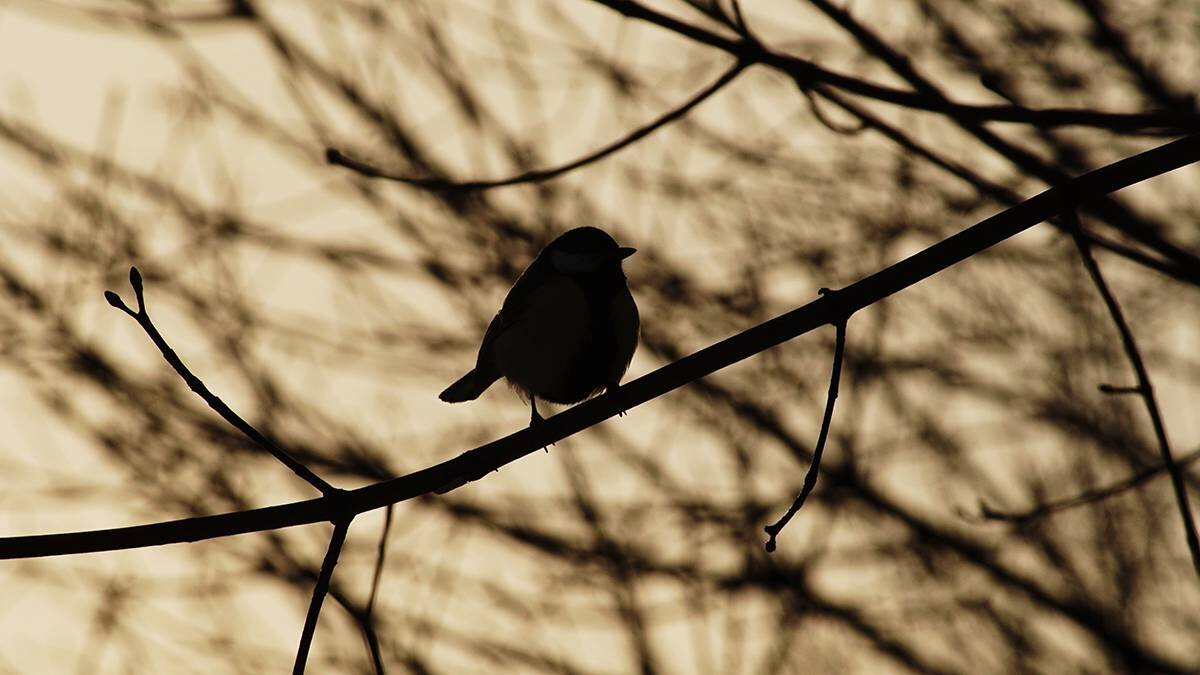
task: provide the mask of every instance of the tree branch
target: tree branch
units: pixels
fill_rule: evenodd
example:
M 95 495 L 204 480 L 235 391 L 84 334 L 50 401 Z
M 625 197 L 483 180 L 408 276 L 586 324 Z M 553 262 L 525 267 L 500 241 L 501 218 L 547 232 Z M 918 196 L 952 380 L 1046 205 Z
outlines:
M 855 94 L 906 107 L 940 113 L 955 119 L 1028 124 L 1039 127 L 1082 126 L 1129 132 L 1181 133 L 1200 129 L 1200 115 L 1173 111 L 1158 111 L 1146 113 L 1119 113 L 1067 108 L 1031 108 L 1013 105 L 981 105 L 957 103 L 910 90 L 889 87 L 829 70 L 804 59 L 771 51 L 745 40 L 736 40 L 666 15 L 632 0 L 591 0 L 627 17 L 648 22 L 728 53 L 750 64 L 759 63 L 773 67 L 809 84 L 824 83 Z
M 776 537 L 802 507 L 809 495 L 815 487 L 823 451 L 827 438 L 838 393 L 845 343 L 846 321 L 836 324 L 835 348 L 826 406 L 819 434 L 814 449 L 811 462 L 803 483 L 801 490 L 785 514 L 774 523 L 763 528 L 770 537 L 765 544 L 766 551 L 770 553 L 776 550 Z
M 1166 468 L 1165 464 L 1159 464 L 1140 471 L 1104 487 L 1088 490 L 1076 495 L 1044 503 L 1024 511 L 1005 511 L 996 509 L 984 503 L 980 504 L 979 518 L 1023 524 L 1065 510 L 1104 500 L 1147 483 L 1151 479 L 1163 472 Z M 1200 458 L 1200 448 L 1178 459 L 1177 466 L 1187 466 Z
M 387 544 L 394 517 L 394 505 L 387 505 L 385 513 L 385 519 L 378 546 L 376 562 L 372 578 L 372 583 L 368 601 L 365 607 L 362 628 L 375 671 L 375 675 L 386 675 L 377 634 L 374 624 L 374 610 L 384 568 L 386 560 Z
M 827 0 L 807 0 L 853 37 L 867 52 L 880 60 L 924 96 L 945 106 L 950 104 L 949 98 L 933 81 L 921 74 L 908 57 L 892 47 L 867 26 L 857 21 L 845 10 L 835 6 Z M 1090 209 L 1125 234 L 1185 268 L 1200 268 L 1200 261 L 1195 254 L 1182 248 L 1163 238 L 1157 228 L 1139 218 L 1115 201 L 1101 200 Z M 1015 167 L 1051 185 L 1066 181 L 1069 177 L 1056 166 L 1046 163 L 1033 152 L 1003 138 L 976 119 L 948 114 L 955 123 L 982 143 L 1003 157 Z M 797 80 L 797 84 L 802 88 L 809 86 L 805 81 Z
M 352 517 L 348 517 L 335 523 L 334 529 L 313 593 L 298 648 L 292 675 L 304 675 L 308 656 L 325 596 L 328 591 L 333 572 L 338 560 L 342 546 L 345 540 Z
M 1138 383 L 1137 387 L 1147 409 L 1164 466 L 1170 475 L 1188 546 L 1196 573 L 1200 577 L 1200 544 L 1183 474 L 1173 457 L 1160 409 L 1157 403 L 1152 383 L 1130 327 L 1118 302 L 1108 286 L 1086 240 L 1083 236 L 1078 216 L 1073 209 L 1064 215 L 1085 268 L 1101 296 L 1118 331 L 1128 359 L 1136 374 Z
M 859 310 L 884 299 L 1080 203 L 1200 160 L 1200 135 L 1192 135 L 1111 164 L 1043 192 L 853 284 L 694 353 L 620 387 L 618 396 L 595 398 L 552 417 L 536 428 L 527 428 L 420 471 L 364 487 L 311 500 L 252 510 L 124 528 L 68 533 L 0 538 L 0 559 L 26 558 L 135 548 L 211 538 L 337 519 L 428 494 L 462 477 L 473 480 L 541 448 L 716 371 L 827 324 L 837 324 Z
M 331 164 L 343 166 L 366 176 L 391 180 L 431 191 L 479 191 L 520 184 L 541 182 L 552 179 L 604 158 L 644 138 L 681 117 L 730 83 L 746 69 L 748 63 L 739 60 L 712 83 L 678 107 L 671 110 L 647 125 L 638 128 L 619 139 L 591 153 L 570 162 L 551 168 L 526 171 L 510 177 L 490 180 L 450 181 L 442 178 L 409 176 L 391 173 L 369 164 L 347 156 L 337 149 L 329 147 L 326 151 L 326 160 Z
M 111 290 L 105 291 L 104 296 L 109 304 L 133 318 L 150 338 L 165 359 L 190 388 L 229 424 L 240 431 L 252 441 L 265 449 L 302 479 L 327 496 L 337 493 L 336 488 L 318 476 L 281 447 L 269 439 L 235 412 L 216 395 L 196 376 L 187 367 L 166 341 L 153 323 L 145 306 L 142 275 L 136 267 L 131 267 L 129 274 L 130 284 L 134 291 L 137 304 L 137 311 L 130 309 L 119 296 Z

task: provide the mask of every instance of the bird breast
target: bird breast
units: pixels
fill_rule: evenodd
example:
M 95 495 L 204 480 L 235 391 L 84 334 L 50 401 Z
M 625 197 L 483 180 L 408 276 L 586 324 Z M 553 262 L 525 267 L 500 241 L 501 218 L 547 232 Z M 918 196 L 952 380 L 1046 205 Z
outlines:
M 526 298 L 518 317 L 496 338 L 495 355 L 498 370 L 522 393 L 557 402 L 572 402 L 586 398 L 590 391 L 571 401 L 570 397 L 583 385 L 571 382 L 572 375 L 592 339 L 593 322 L 587 296 L 581 286 L 566 276 L 552 275 Z

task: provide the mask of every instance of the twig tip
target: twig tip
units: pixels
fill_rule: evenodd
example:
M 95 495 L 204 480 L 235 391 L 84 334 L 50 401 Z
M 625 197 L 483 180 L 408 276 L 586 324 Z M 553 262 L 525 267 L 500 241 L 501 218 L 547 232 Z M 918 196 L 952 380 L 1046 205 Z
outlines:
M 763 528 L 769 536 L 767 541 L 765 543 L 764 547 L 767 553 L 775 553 L 777 546 L 776 538 L 777 530 L 771 526 L 767 526 Z
M 129 282 L 134 291 L 137 304 L 137 313 L 142 314 L 145 310 L 143 279 L 142 275 L 136 266 L 131 266 L 129 273 Z
M 130 311 L 118 294 L 110 290 L 105 290 L 104 295 L 105 299 L 111 306 L 120 310 L 128 312 Z

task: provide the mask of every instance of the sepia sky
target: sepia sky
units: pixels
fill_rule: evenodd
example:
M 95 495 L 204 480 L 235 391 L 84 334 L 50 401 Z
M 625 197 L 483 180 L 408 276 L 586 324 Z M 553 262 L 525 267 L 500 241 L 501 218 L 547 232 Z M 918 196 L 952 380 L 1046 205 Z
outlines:
M 128 267 L 143 271 L 149 312 L 166 339 L 211 390 L 330 482 L 348 489 L 422 469 L 526 426 L 528 407 L 501 382 L 473 402 L 446 406 L 436 394 L 472 366 L 482 332 L 517 275 L 544 244 L 571 226 L 598 225 L 640 252 L 624 264 L 641 311 L 643 338 L 625 382 L 912 255 L 1050 185 L 1196 131 L 1200 14 L 1188 2 L 851 2 L 742 3 L 751 33 L 771 49 L 856 79 L 907 92 L 921 88 L 835 20 L 841 8 L 903 54 L 953 101 L 1028 109 L 1172 112 L 1186 121 L 1166 129 L 967 121 L 822 85 L 802 90 L 780 69 L 757 63 L 685 115 L 627 148 L 551 181 L 480 191 L 428 191 L 325 163 L 327 146 L 396 174 L 461 181 L 500 178 L 577 159 L 670 112 L 732 67 L 730 55 L 594 1 L 252 2 L 249 17 L 227 2 L 0 2 L 0 468 L 0 537 L 117 527 L 288 503 L 316 494 L 196 399 L 134 321 L 104 302 L 105 289 L 133 303 Z M 1141 397 L 1098 390 L 1136 384 L 1116 328 L 1064 230 L 1045 223 L 860 312 L 850 321 L 842 386 L 816 491 L 767 555 L 762 528 L 784 512 L 801 486 L 826 403 L 834 331 L 819 329 L 636 408 L 454 491 L 397 505 L 373 616 L 386 671 L 449 673 L 1191 672 L 1200 667 L 1200 594 L 1172 490 Z M 0 563 L 0 673 L 287 672 L 331 528 L 322 524 L 195 543 Z M 1176 457 L 1200 451 L 1200 314 L 1197 168 L 1187 167 L 1084 205 L 1083 223 L 1145 359 Z M 309 673 L 375 673 L 358 621 L 369 596 L 385 514 L 373 511 L 355 519 L 318 626 Z M 701 30 L 738 40 L 718 12 L 730 3 L 643 2 Z M 1086 497 L 1145 473 L 1144 479 L 1101 500 Z M 1200 475 L 1192 462 L 1184 468 L 1194 510 Z M 1088 504 L 1059 510 L 1051 505 L 1083 494 Z

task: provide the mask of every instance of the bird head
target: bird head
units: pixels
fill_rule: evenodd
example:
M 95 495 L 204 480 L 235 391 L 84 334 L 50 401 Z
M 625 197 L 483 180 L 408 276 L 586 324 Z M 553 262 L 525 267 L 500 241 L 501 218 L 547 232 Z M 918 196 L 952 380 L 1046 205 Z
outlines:
M 558 273 L 573 276 L 584 276 L 614 272 L 620 272 L 622 261 L 634 253 L 637 249 L 619 246 L 613 238 L 601 229 L 586 226 L 569 230 L 547 245 L 544 254 L 550 264 Z

